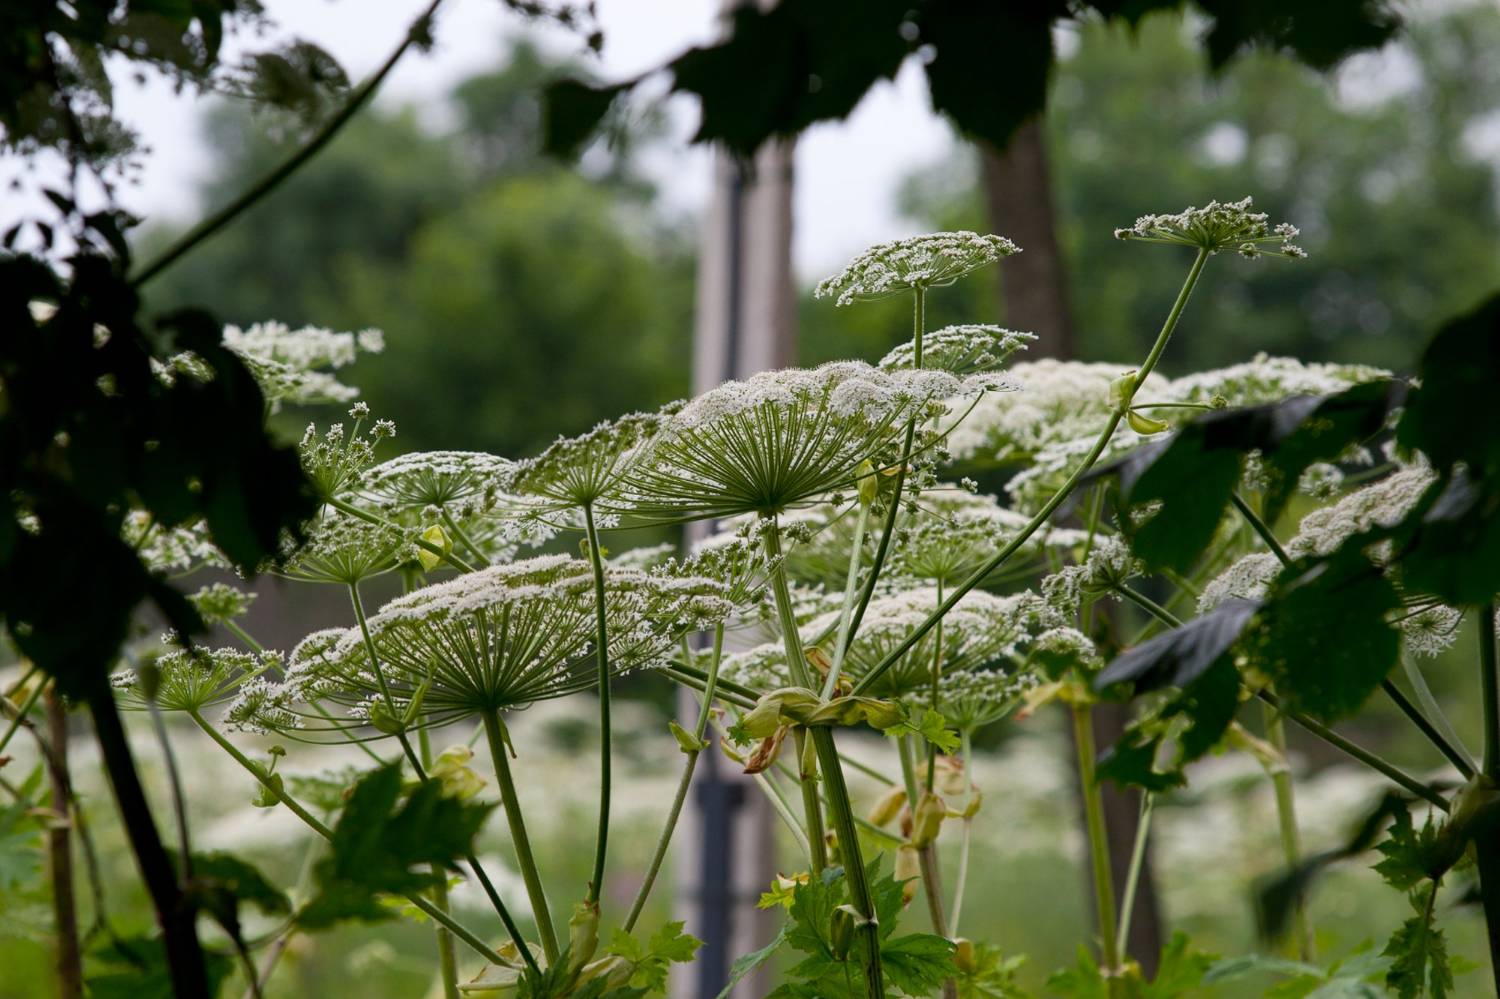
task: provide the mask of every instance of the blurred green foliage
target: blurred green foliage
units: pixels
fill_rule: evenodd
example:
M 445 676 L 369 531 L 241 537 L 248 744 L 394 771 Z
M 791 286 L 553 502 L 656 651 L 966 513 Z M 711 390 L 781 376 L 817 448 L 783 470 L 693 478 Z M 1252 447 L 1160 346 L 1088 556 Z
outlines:
M 1469 308 L 1500 282 L 1500 217 L 1494 152 L 1500 144 L 1500 63 L 1488 55 L 1500 48 L 1500 8 L 1467 4 L 1414 13 L 1406 31 L 1382 52 L 1330 79 L 1282 57 L 1248 54 L 1216 77 L 1203 73 L 1192 23 L 1154 14 L 1133 32 L 1117 25 L 1085 24 L 1053 78 L 1046 130 L 1080 354 L 1095 360 L 1138 356 L 1149 343 L 1176 293 L 1186 261 L 1171 253 L 1118 243 L 1110 234 L 1142 214 L 1253 195 L 1258 208 L 1301 227 L 1308 261 L 1267 260 L 1213 271 L 1177 334 L 1165 365 L 1171 374 L 1247 360 L 1257 351 L 1409 369 L 1421 344 L 1441 320 Z M 904 196 L 907 214 L 932 228 L 990 229 L 979 188 L 977 153 L 964 148 L 911 178 Z M 890 303 L 835 311 L 825 303 L 809 304 L 804 314 L 807 359 L 881 352 L 906 334 L 911 319 L 902 305 Z M 932 295 L 929 311 L 935 323 L 957 316 L 999 318 L 992 284 L 968 282 Z

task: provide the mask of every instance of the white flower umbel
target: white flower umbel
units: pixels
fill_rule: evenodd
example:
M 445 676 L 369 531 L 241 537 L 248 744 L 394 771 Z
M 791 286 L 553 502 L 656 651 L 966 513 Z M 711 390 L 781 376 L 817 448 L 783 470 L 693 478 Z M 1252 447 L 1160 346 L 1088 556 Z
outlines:
M 1004 668 L 1026 636 L 1028 623 L 1034 619 L 1035 597 L 1025 593 L 1002 597 L 976 590 L 966 595 L 943 620 L 940 674 Z M 936 588 L 922 587 L 873 599 L 843 665 L 843 677 L 856 682 L 897 645 L 940 603 Z M 930 633 L 878 679 L 869 692 L 876 697 L 917 697 L 924 705 L 931 690 L 937 637 Z M 724 658 L 723 673 L 727 678 L 764 692 L 793 683 L 781 643 L 772 643 Z M 833 635 L 840 612 L 836 610 L 809 621 L 799 630 L 810 647 L 819 637 Z
M 1332 395 L 1358 384 L 1390 378 L 1390 371 L 1370 366 L 1323 363 L 1305 363 L 1292 358 L 1271 356 L 1260 352 L 1251 361 L 1173 379 L 1164 390 L 1164 398 L 1173 402 L 1196 403 L 1238 407 L 1277 402 L 1295 395 Z M 1143 404 L 1158 399 L 1148 390 L 1143 390 L 1137 397 Z M 1154 416 L 1165 415 L 1153 411 Z
M 1028 343 L 1037 339 L 1034 334 L 1014 331 L 992 325 L 971 324 L 949 326 L 923 335 L 922 367 L 951 373 L 959 376 L 996 370 L 1016 351 L 1026 349 Z M 879 367 L 887 370 L 916 367 L 916 342 L 910 340 L 889 351 L 879 362 Z
M 391 698 L 390 711 L 416 710 L 412 725 L 442 724 L 472 715 L 521 709 L 534 702 L 586 689 L 595 683 L 592 639 L 595 608 L 592 575 L 588 563 L 556 554 L 478 570 L 397 597 L 367 621 Z M 674 577 L 612 567 L 607 573 L 611 671 L 616 674 L 658 663 L 670 654 L 682 634 L 709 626 L 731 610 L 719 583 L 696 577 Z M 385 696 L 359 629 L 312 635 L 292 652 L 293 675 L 312 697 L 324 697 L 351 707 L 358 717 Z
M 815 368 L 763 372 L 743 381 L 729 381 L 693 400 L 668 420 L 645 456 L 625 477 L 628 506 L 644 519 L 662 521 L 720 518 L 749 513 L 770 515 L 853 486 L 863 461 L 881 470 L 899 462 L 905 423 L 911 419 L 921 424 L 948 411 L 949 401 L 984 391 L 988 375 L 962 379 L 941 371 L 884 371 L 861 362 L 834 362 Z M 920 433 L 916 459 L 936 442 L 934 434 Z
M 331 372 L 354 362 L 358 352 L 379 353 L 385 345 L 380 331 L 371 329 L 357 333 L 339 332 L 311 326 L 293 330 L 284 323 L 272 321 L 254 324 L 245 330 L 233 325 L 224 327 L 223 345 L 239 357 L 254 376 L 273 409 L 283 403 L 298 405 L 350 401 L 358 396 L 358 390 L 339 381 Z
M 888 562 L 889 571 L 896 576 L 946 585 L 959 583 L 983 564 L 992 552 L 1021 531 L 1030 518 L 1000 505 L 993 496 L 976 496 L 955 490 L 925 491 L 902 516 Z M 1085 543 L 1086 532 L 1047 525 L 1036 531 L 1017 553 L 1017 562 L 1005 571 L 1028 570 L 1023 560 L 1039 555 L 1049 549 L 1067 549 Z
M 389 571 L 401 564 L 415 559 L 417 530 L 388 522 L 371 522 L 328 508 L 318 517 L 304 525 L 304 536 L 300 544 L 287 547 L 269 568 L 275 574 L 302 581 L 351 585 Z
M 816 298 L 835 297 L 839 306 L 887 297 L 901 292 L 947 286 L 973 271 L 1021 251 L 1010 239 L 996 235 L 980 235 L 967 230 L 914 236 L 875 245 L 858 255 L 839 273 L 820 282 L 815 289 Z
M 1246 197 L 1240 201 L 1229 203 L 1211 202 L 1202 208 L 1190 207 L 1178 213 L 1140 216 L 1130 228 L 1115 229 L 1116 239 L 1187 246 L 1213 253 L 1231 249 L 1251 258 L 1266 254 L 1294 258 L 1306 257 L 1306 251 L 1291 242 L 1299 235 L 1297 228 L 1285 222 L 1270 227 L 1266 213 L 1254 212 L 1252 198 Z
M 205 567 L 229 569 L 229 561 L 210 539 L 206 524 L 201 520 L 174 527 L 163 526 L 147 512 L 136 510 L 127 513 L 122 526 L 122 536 L 135 550 L 145 565 L 153 571 L 178 575 Z
M 367 435 L 360 431 L 370 414 L 369 407 L 363 403 L 357 403 L 348 411 L 353 423 L 347 432 L 343 424 L 333 424 L 320 434 L 314 424 L 308 426 L 298 446 L 299 457 L 304 471 L 321 497 L 331 498 L 344 491 L 357 488 L 362 484 L 362 477 L 374 462 L 376 444 L 395 436 L 395 424 L 387 419 L 376 420 Z
M 539 455 L 518 463 L 513 488 L 520 494 L 538 499 L 555 509 L 564 510 L 591 506 L 612 495 L 625 475 L 639 458 L 643 447 L 655 436 L 672 407 L 657 413 L 632 413 L 613 421 L 602 422 L 585 434 L 570 438 L 560 437 Z
M 1389 527 L 1401 520 L 1416 504 L 1435 478 L 1434 473 L 1422 464 L 1400 469 L 1384 478 L 1353 491 L 1332 505 L 1309 513 L 1300 523 L 1298 533 L 1284 546 L 1292 557 L 1328 555 L 1347 539 L 1377 526 Z
M 112 685 L 119 691 L 122 705 L 135 709 L 145 709 L 151 701 L 143 675 L 148 671 L 152 674 L 156 706 L 162 710 L 199 713 L 212 706 L 239 698 L 244 688 L 260 689 L 266 686 L 265 675 L 279 672 L 283 656 L 271 651 L 251 653 L 228 648 L 213 649 L 195 647 L 187 650 L 175 649 L 161 654 L 138 670 L 124 671 L 111 676 Z M 236 727 L 265 730 L 267 719 L 273 716 L 270 705 L 260 700 L 260 711 L 231 712 L 229 721 Z M 281 719 L 289 724 L 291 719 L 289 715 Z
M 1198 612 L 1205 613 L 1217 607 L 1227 600 L 1234 598 L 1258 600 L 1263 598 L 1271 583 L 1281 572 L 1282 566 L 1276 555 L 1269 552 L 1256 552 L 1244 556 L 1236 561 L 1203 587 L 1197 603 Z
M 1043 359 L 1015 364 L 1009 372 L 1021 388 L 1017 393 L 988 393 L 947 437 L 947 448 L 955 460 L 986 464 L 1024 461 L 1050 446 L 1082 440 L 1084 451 L 1113 412 L 1109 386 L 1131 367 L 1123 364 L 1074 362 Z M 1165 392 L 1170 382 L 1153 373 L 1137 393 L 1143 400 Z

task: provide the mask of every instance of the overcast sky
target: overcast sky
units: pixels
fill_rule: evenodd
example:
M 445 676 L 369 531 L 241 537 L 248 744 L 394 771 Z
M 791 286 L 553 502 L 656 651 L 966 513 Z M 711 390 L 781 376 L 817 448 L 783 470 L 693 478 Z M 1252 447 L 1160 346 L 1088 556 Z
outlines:
M 915 167 L 941 158 L 953 142 L 951 129 L 931 111 L 919 66 L 909 64 L 894 84 L 883 84 L 870 93 L 849 121 L 817 127 L 802 139 L 797 158 L 795 258 L 799 272 L 811 279 L 837 266 L 869 243 L 912 231 L 895 212 L 897 185 Z M 201 102 L 158 81 L 142 89 L 125 82 L 116 94 L 121 113 L 138 127 L 150 149 L 140 187 L 125 193 L 127 206 L 151 218 L 174 217 L 187 223 L 195 216 L 196 205 L 182 197 L 210 168 L 200 129 Z M 410 52 L 386 82 L 378 99 L 386 103 L 438 102 L 456 80 L 491 67 L 504 51 L 503 39 L 527 28 L 497 0 L 446 0 L 437 18 L 435 48 L 429 53 Z M 269 14 L 285 32 L 310 39 L 330 50 L 356 82 L 385 58 L 426 0 L 264 0 Z M 606 79 L 623 78 L 660 64 L 685 48 L 713 38 L 717 0 L 598 0 L 606 41 L 598 71 Z M 709 161 L 705 151 L 687 146 L 698 115 L 693 101 L 681 97 L 672 103 L 674 135 L 670 153 L 645 164 L 662 181 L 664 195 L 673 211 L 695 212 L 706 195 Z M 572 43 L 554 31 L 550 39 L 562 52 Z

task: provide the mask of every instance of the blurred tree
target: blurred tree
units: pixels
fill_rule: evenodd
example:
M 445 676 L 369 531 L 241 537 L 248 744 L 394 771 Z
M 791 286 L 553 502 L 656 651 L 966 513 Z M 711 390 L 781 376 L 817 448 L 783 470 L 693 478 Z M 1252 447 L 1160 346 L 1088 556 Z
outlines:
M 524 40 L 514 45 L 503 69 L 464 81 L 453 92 L 457 128 L 444 134 L 423 128 L 429 112 L 410 108 L 370 111 L 346 128 L 325 152 L 270 197 L 149 287 L 154 307 L 211 298 L 227 321 L 242 324 L 267 319 L 348 329 L 375 326 L 386 331 L 386 353 L 363 358 L 351 376 L 375 410 L 396 420 L 408 448 L 476 448 L 521 455 L 622 411 L 662 403 L 686 392 L 692 307 L 691 237 L 662 222 L 652 210 L 654 193 L 633 169 L 633 150 L 660 133 L 653 118 L 634 120 L 629 135 L 592 151 L 582 172 L 541 158 L 537 103 L 540 84 L 563 70 Z M 207 127 L 217 160 L 202 195 L 209 206 L 227 200 L 283 156 L 295 138 L 232 106 L 212 114 Z M 292 413 L 283 420 L 290 431 L 304 415 Z
M 1076 48 L 1057 67 L 1046 123 L 1080 356 L 1097 359 L 1136 357 L 1152 337 L 1177 290 L 1186 261 L 1112 241 L 1109 233 L 1143 213 L 1253 194 L 1260 208 L 1302 227 L 1309 261 L 1268 260 L 1209 272 L 1214 294 L 1194 303 L 1174 344 L 1168 367 L 1180 371 L 1243 360 L 1259 351 L 1405 367 L 1436 320 L 1466 308 L 1500 281 L 1500 220 L 1495 163 L 1482 155 L 1500 131 L 1500 63 L 1486 56 L 1500 48 L 1500 9 L 1469 4 L 1413 16 L 1408 30 L 1370 62 L 1348 66 L 1336 85 L 1287 59 L 1255 54 L 1233 63 L 1219 79 L 1204 78 L 1190 25 L 1173 16 L 1152 16 L 1133 35 L 1122 28 L 1090 23 L 1079 29 Z M 968 148 L 912 178 L 905 196 L 908 214 L 933 228 L 987 228 L 976 153 Z M 821 304 L 806 315 L 809 349 L 837 353 L 856 346 L 877 352 L 906 335 L 904 320 L 869 309 L 835 311 Z M 935 305 L 969 315 L 996 316 L 993 288 L 981 281 L 945 289 Z

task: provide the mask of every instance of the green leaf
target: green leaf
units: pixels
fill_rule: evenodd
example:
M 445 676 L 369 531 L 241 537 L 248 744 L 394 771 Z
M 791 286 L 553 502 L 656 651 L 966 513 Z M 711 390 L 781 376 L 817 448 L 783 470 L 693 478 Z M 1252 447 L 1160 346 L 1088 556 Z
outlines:
M 1141 993 L 1142 999 L 1175 999 L 1179 997 L 1199 994 L 1209 971 L 1218 960 L 1219 956 L 1194 949 L 1187 934 L 1179 931 L 1175 933 L 1161 951 L 1156 975 Z
M 627 958 L 635 967 L 629 984 L 653 992 L 664 991 L 670 964 L 691 962 L 702 944 L 701 940 L 683 932 L 683 921 L 668 922 L 653 934 L 644 946 L 624 930 L 617 929 L 611 939 L 607 953 Z
M 730 968 L 728 981 L 716 999 L 726 999 L 740 981 L 771 958 L 787 941 L 787 926 L 782 926 L 774 937 L 765 947 L 741 956 L 733 962 Z
M 1403 446 L 1422 450 L 1440 470 L 1460 462 L 1467 465 L 1473 478 L 1487 481 L 1500 474 L 1500 434 L 1476 431 L 1476 412 L 1491 403 L 1496 384 L 1500 384 L 1500 294 L 1494 294 L 1470 313 L 1457 317 L 1441 327 L 1426 346 L 1418 367 L 1419 386 L 1412 390 L 1397 427 L 1397 440 Z
M 952 941 L 934 934 L 924 933 L 884 939 L 880 947 L 880 958 L 887 977 L 895 987 L 911 995 L 925 995 L 936 991 L 944 980 L 957 974 L 952 959 L 955 947 Z
M 894 725 L 884 729 L 884 734 L 893 737 L 916 735 L 945 752 L 952 752 L 957 749 L 960 743 L 960 737 L 957 731 L 949 727 L 944 716 L 934 708 L 909 708 L 901 721 Z
M 120 937 L 104 933 L 98 943 L 89 950 L 86 974 L 87 993 L 91 999 L 142 999 L 175 994 L 164 945 L 158 937 Z M 204 951 L 209 996 L 217 996 L 234 967 L 230 956 L 206 947 Z
M 1139 694 L 1166 687 L 1185 688 L 1221 659 L 1235 643 L 1259 605 L 1256 601 L 1232 599 L 1225 601 L 1212 611 L 1126 651 L 1109 663 L 1094 681 L 1095 688 L 1102 691 L 1121 683 L 1133 683 L 1134 693 Z
M 1129 725 L 1117 744 L 1108 750 L 1099 762 L 1098 776 L 1124 786 L 1136 786 L 1157 792 L 1186 783 L 1183 767 L 1209 753 L 1225 736 L 1239 706 L 1240 676 L 1228 659 L 1221 657 L 1207 671 L 1197 676 L 1181 691 Z
M 1252 664 L 1273 678 L 1276 690 L 1291 706 L 1328 722 L 1351 714 L 1378 688 L 1400 655 L 1400 635 L 1386 620 L 1402 601 L 1392 582 L 1359 551 L 1342 552 L 1329 560 L 1295 563 L 1280 574 L 1245 641 Z
M 345 919 L 373 921 L 391 918 L 391 911 L 378 903 L 377 893 L 403 893 L 423 890 L 437 882 L 430 866 L 453 867 L 456 859 L 470 852 L 474 836 L 483 823 L 490 806 L 465 803 L 443 795 L 439 783 L 431 780 L 418 786 L 405 801 L 401 801 L 402 783 L 399 765 L 391 764 L 373 771 L 356 785 L 333 832 L 329 855 L 319 861 L 314 870 L 317 893 L 298 915 L 299 924 L 308 929 L 323 928 Z
M 1436 926 L 1433 912 L 1437 884 L 1412 891 L 1413 905 L 1419 912 L 1404 923 L 1389 940 L 1381 954 L 1393 960 L 1386 976 L 1386 985 L 1402 999 L 1416 999 L 1420 996 L 1442 999 L 1451 994 L 1454 985 L 1443 932 Z

